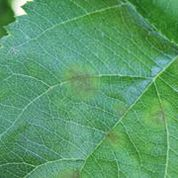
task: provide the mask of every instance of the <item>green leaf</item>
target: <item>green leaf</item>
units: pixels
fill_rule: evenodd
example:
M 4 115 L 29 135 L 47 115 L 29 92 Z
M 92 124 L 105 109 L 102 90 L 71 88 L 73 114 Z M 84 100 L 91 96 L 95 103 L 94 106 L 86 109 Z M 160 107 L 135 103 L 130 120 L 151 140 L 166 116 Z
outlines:
M 138 13 L 133 5 L 123 0 L 92 0 L 88 1 L 78 0 L 36 0 L 35 2 L 29 3 L 24 7 L 28 15 L 17 18 L 16 22 L 7 27 L 11 35 L 0 40 L 3 47 L 0 50 L 0 177 L 5 178 L 23 177 L 34 178 L 67 178 L 78 177 L 87 178 L 148 177 L 152 178 L 156 177 L 172 178 L 177 177 L 178 156 L 178 109 L 177 105 L 178 99 L 178 48 L 158 31 L 143 17 Z
M 148 20 L 160 31 L 171 40 L 176 42 L 177 44 L 178 42 L 178 34 L 177 36 L 178 30 L 178 1 L 176 0 L 128 0 L 133 3 L 141 14 Z

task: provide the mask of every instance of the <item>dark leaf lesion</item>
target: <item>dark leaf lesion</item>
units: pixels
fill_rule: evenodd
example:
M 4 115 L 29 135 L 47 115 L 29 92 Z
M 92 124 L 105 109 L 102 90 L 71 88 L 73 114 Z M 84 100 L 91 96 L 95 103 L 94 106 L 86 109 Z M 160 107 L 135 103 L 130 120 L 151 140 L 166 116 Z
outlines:
M 67 88 L 69 92 L 70 93 L 76 98 L 80 98 L 85 99 L 89 98 L 95 95 L 98 90 L 99 82 L 99 77 L 94 73 L 87 67 L 82 67 L 84 68 L 78 67 L 73 67 L 66 71 L 65 76 L 65 81 L 69 82 L 68 83 L 68 87 Z
M 113 144 L 117 144 L 119 141 L 119 137 L 117 133 L 113 131 L 110 131 L 108 134 L 107 132 L 106 139 Z

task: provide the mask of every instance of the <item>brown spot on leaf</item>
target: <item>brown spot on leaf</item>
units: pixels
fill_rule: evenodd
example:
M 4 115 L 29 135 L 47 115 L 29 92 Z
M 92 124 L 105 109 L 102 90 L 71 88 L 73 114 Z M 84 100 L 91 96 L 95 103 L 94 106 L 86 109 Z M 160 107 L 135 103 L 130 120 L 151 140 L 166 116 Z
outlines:
M 85 73 L 80 73 L 80 70 L 78 73 L 75 71 L 74 70 L 70 78 L 69 79 L 71 83 L 76 90 L 77 88 L 79 92 L 81 91 L 85 92 L 89 92 L 93 90 L 94 89 L 92 85 L 92 76 L 89 75 L 91 74 Z
M 113 131 L 110 131 L 107 135 L 106 137 L 108 141 L 109 140 L 111 142 L 115 144 L 118 143 L 119 139 L 118 135 Z
M 70 94 L 74 97 L 79 99 L 87 99 L 95 95 L 98 87 L 99 80 L 96 74 L 90 69 L 86 67 L 83 68 L 79 67 L 71 67 L 65 74 L 65 81 L 67 81 L 68 85 L 67 91 L 68 89 L 68 94 Z
M 153 117 L 153 119 L 154 119 L 156 124 L 163 124 L 161 123 L 165 122 L 165 114 L 164 113 L 161 109 L 159 110 L 154 113 L 153 113 L 151 117 Z
M 160 104 L 157 98 L 152 98 L 150 102 L 146 109 L 145 111 L 144 109 L 144 115 L 142 117 L 144 120 L 145 124 L 149 127 L 156 129 L 165 129 L 165 125 L 166 115 L 165 107 L 166 109 L 168 105 L 166 101 L 162 100 Z
M 128 109 L 128 106 L 124 103 L 122 102 L 118 102 L 112 106 L 113 108 L 114 114 L 115 112 L 118 117 L 119 120 L 124 114 L 125 114 Z
M 80 174 L 79 170 L 77 170 L 73 172 L 73 177 L 71 178 L 80 178 L 81 177 Z

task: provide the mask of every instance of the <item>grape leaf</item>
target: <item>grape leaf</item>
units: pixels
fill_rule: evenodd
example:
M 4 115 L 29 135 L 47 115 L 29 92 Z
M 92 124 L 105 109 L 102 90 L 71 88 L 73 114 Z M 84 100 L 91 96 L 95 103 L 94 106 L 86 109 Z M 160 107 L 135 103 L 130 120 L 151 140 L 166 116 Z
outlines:
M 178 42 L 178 34 L 177 36 L 178 30 L 178 1 L 176 0 L 143 0 L 145 1 L 139 0 L 128 0 L 133 3 L 141 14 L 148 20 L 160 31 L 167 37 L 171 40 L 176 42 L 177 44 Z
M 176 104 L 178 100 L 178 73 L 177 69 L 178 63 L 178 49 L 176 45 L 157 31 L 152 24 L 139 14 L 134 6 L 125 0 L 50 0 L 36 0 L 23 6 L 28 15 L 17 18 L 16 22 L 7 27 L 10 35 L 1 39 L 0 60 L 0 177 L 5 178 L 23 177 L 34 178 L 75 178 L 80 177 L 84 178 L 149 177 L 176 177 L 178 173 L 177 169 L 178 165 L 178 141 L 177 137 L 178 133 L 177 121 L 178 117 L 178 109 Z

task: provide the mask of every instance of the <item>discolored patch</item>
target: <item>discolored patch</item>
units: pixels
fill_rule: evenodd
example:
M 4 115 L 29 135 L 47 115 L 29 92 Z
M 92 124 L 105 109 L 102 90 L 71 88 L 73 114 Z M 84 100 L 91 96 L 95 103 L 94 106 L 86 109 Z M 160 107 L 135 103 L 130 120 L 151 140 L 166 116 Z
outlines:
M 119 137 L 116 132 L 112 131 L 111 131 L 106 135 L 106 139 L 113 144 L 117 144 L 119 140 Z
M 122 149 L 126 147 L 127 147 L 130 142 L 128 138 L 128 136 L 125 132 L 124 127 L 123 129 L 122 125 L 118 124 L 120 125 L 118 125 L 106 135 L 106 143 L 111 146 L 113 147 L 111 148 L 118 150 L 118 149 Z
M 165 116 L 164 111 L 163 111 L 160 109 L 159 108 L 157 112 L 156 110 L 154 114 L 153 112 L 151 118 L 152 116 L 154 121 L 155 119 L 155 123 L 158 124 L 162 124 L 165 120 Z
M 39 167 L 28 176 L 30 178 L 81 178 L 81 175 L 80 170 L 83 164 L 84 164 L 84 160 L 56 160 L 43 165 Z
M 161 101 L 161 105 L 159 102 L 157 98 L 154 99 L 153 98 L 150 104 L 148 108 L 147 106 L 148 110 L 145 112 L 144 119 L 145 123 L 150 127 L 157 129 L 164 129 L 165 127 L 165 121 L 166 117 L 164 109 L 165 103 L 166 105 L 165 101 Z
M 67 85 L 67 94 L 77 99 L 88 99 L 95 95 L 97 92 L 99 84 L 99 76 L 90 68 L 86 66 L 84 67 L 74 66 L 65 72 L 65 81 L 67 82 L 66 87 Z
M 74 171 L 72 176 L 74 176 L 71 178 L 81 178 L 80 173 L 77 169 L 75 172 Z
M 79 170 L 74 170 L 70 169 L 72 170 L 65 170 L 56 175 L 55 178 L 81 178 Z
M 114 114 L 115 112 L 118 117 L 119 120 L 120 118 L 121 117 L 125 114 L 128 109 L 128 107 L 125 103 L 119 102 L 117 103 L 112 106 L 114 112 Z

